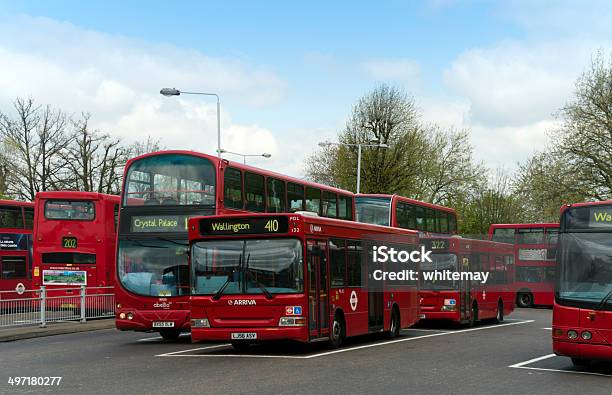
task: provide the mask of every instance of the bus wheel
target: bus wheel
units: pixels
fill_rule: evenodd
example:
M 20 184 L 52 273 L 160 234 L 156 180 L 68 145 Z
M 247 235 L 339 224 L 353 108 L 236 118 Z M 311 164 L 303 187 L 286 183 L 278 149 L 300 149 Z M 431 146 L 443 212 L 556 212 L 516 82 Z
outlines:
M 471 327 L 475 326 L 478 320 L 478 308 L 476 304 L 474 303 L 472 307 L 472 311 L 471 318 L 469 324 L 470 328 Z
M 334 349 L 339 347 L 342 343 L 344 331 L 344 326 L 343 321 L 340 314 L 336 314 L 333 321 L 329 341 L 329 347 Z
M 586 367 L 590 366 L 590 360 L 579 358 L 573 358 L 572 356 L 571 360 L 574 366 L 579 367 Z
M 520 292 L 517 296 L 517 305 L 522 308 L 528 308 L 533 306 L 533 297 L 531 293 L 529 292 Z
M 396 337 L 399 336 L 400 329 L 399 316 L 395 307 L 392 311 L 390 326 L 390 328 L 388 332 L 387 333 L 387 338 L 391 339 Z
M 180 334 L 180 330 L 168 329 L 161 329 L 160 332 L 161 337 L 166 340 L 177 340 Z
M 503 303 L 501 300 L 498 302 L 497 313 L 495 320 L 498 323 L 503 322 L 504 318 L 504 312 Z
M 250 345 L 248 342 L 234 341 L 235 342 L 231 342 L 232 347 L 238 352 L 245 352 L 249 350 Z

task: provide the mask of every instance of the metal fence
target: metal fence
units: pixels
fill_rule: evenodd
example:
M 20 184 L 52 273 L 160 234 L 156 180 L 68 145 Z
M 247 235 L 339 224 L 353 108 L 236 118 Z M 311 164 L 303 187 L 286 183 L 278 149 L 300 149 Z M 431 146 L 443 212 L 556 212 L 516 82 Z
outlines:
M 56 288 L 49 289 L 43 285 L 40 289 L 23 291 L 20 295 L 13 291 L 0 291 L 0 328 L 24 325 L 39 325 L 43 328 L 48 322 L 69 321 L 77 321 L 84 322 L 88 319 L 110 317 L 114 317 L 114 290 L 112 286 L 104 287 Z

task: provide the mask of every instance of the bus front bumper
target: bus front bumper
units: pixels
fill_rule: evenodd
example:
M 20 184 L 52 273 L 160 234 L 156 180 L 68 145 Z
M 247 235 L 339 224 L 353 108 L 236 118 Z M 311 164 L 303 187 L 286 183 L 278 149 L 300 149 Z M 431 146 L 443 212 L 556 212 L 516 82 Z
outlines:
M 191 328 L 191 336 L 192 342 L 219 341 L 244 341 L 253 342 L 282 340 L 290 340 L 302 342 L 309 342 L 307 326 L 300 326 L 298 327 L 254 327 L 224 328 Z
M 591 344 L 573 341 L 566 341 L 553 339 L 553 351 L 556 355 L 591 360 L 612 361 L 612 345 L 600 344 Z
M 130 330 L 135 331 L 158 331 L 164 329 L 173 329 L 183 331 L 190 331 L 190 310 L 135 310 L 126 308 L 116 311 L 115 318 L 116 328 L 120 330 L 126 331 Z

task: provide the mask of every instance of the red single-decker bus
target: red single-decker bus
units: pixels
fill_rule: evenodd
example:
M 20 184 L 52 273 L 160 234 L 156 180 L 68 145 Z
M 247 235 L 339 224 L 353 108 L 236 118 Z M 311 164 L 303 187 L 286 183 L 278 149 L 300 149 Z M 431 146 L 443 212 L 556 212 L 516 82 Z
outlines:
M 190 219 L 189 226 L 192 289 L 191 302 L 191 329 L 193 342 L 214 340 L 231 341 L 235 348 L 243 349 L 251 343 L 273 340 L 291 340 L 305 343 L 327 341 L 333 347 L 339 346 L 343 338 L 370 333 L 385 332 L 392 337 L 398 335 L 400 329 L 413 325 L 418 319 L 418 281 L 374 291 L 365 282 L 363 256 L 369 252 L 368 242 L 374 238 L 397 238 L 394 245 L 402 245 L 406 250 L 415 249 L 418 244 L 418 232 L 297 214 L 253 215 L 221 216 Z
M 453 323 L 474 325 L 478 320 L 489 319 L 501 321 L 515 309 L 513 288 L 514 268 L 514 255 L 512 245 L 484 240 L 476 240 L 457 237 L 446 237 L 430 236 L 421 239 L 423 244 L 432 252 L 431 256 L 432 262 L 421 264 L 420 306 L 421 310 L 421 319 L 430 320 L 445 320 Z M 485 282 L 483 276 L 475 277 L 475 273 L 489 273 Z M 441 274 L 446 273 L 446 278 L 437 278 L 435 274 Z
M 558 274 L 555 289 L 555 301 L 553 309 L 552 336 L 554 354 L 571 357 L 574 364 L 578 366 L 588 365 L 593 360 L 612 361 L 612 200 L 600 202 L 582 203 L 567 205 L 561 208 L 560 229 L 557 260 Z

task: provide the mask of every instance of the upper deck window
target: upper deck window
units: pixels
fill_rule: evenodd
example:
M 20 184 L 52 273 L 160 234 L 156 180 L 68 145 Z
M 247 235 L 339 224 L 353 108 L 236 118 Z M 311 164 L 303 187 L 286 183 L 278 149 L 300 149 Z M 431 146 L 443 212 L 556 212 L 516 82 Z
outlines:
M 53 220 L 71 220 L 90 221 L 95 219 L 95 206 L 93 201 L 80 201 L 58 200 L 49 200 L 45 202 L 44 213 L 46 219 Z
M 215 205 L 215 166 L 207 159 L 191 155 L 173 154 L 162 154 L 141 159 L 131 164 L 128 170 L 123 204 L 128 206 L 145 205 L 161 205 L 165 206 L 186 205 Z
M 374 197 L 357 197 L 355 201 L 356 211 L 356 220 L 359 222 L 386 226 L 390 226 L 390 220 L 391 200 L 390 198 Z
M 23 228 L 24 225 L 23 222 L 22 212 L 20 207 L 9 207 L 5 206 L 0 208 L 0 228 Z
M 543 240 L 544 232 L 544 228 L 518 228 L 517 231 L 517 244 L 541 244 L 545 241 Z

